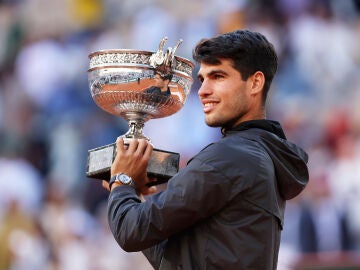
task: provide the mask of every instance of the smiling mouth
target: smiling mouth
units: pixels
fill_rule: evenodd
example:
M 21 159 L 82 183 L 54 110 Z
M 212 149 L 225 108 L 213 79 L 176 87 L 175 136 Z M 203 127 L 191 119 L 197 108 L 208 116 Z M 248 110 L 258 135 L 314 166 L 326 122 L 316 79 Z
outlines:
M 216 104 L 215 102 L 208 102 L 203 104 L 203 109 L 204 113 L 210 112 L 212 109 L 213 108 L 217 105 Z

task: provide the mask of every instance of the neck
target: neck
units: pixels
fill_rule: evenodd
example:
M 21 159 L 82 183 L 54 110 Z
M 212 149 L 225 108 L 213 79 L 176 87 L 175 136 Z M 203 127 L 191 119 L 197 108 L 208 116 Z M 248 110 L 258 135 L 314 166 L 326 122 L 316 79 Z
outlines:
M 243 122 L 247 121 L 256 120 L 262 120 L 266 119 L 266 115 L 265 110 L 260 110 L 249 113 L 243 116 L 231 126 L 234 127 L 238 125 Z

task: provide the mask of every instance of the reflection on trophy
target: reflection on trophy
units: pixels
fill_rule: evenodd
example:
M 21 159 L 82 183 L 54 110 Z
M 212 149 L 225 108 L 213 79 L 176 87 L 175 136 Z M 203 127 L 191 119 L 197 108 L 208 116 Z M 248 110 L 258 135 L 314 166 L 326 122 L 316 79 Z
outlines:
M 100 51 L 94 52 L 89 55 L 90 63 L 88 74 L 89 85 L 92 97 L 96 104 L 105 111 L 114 115 L 122 117 L 128 122 L 129 128 L 123 136 L 125 144 L 127 140 L 143 138 L 149 140 L 142 132 L 145 122 L 151 119 L 169 116 L 180 110 L 184 104 L 191 89 L 192 79 L 193 63 L 186 59 L 175 55 L 176 51 L 182 40 L 178 42 L 174 48 L 169 47 L 164 53 L 163 49 L 167 38 L 161 40 L 157 52 L 130 50 L 125 49 Z M 88 150 L 88 161 L 86 175 L 91 178 L 106 180 L 110 179 L 110 168 L 116 154 L 116 144 L 112 144 Z M 147 170 L 148 175 L 158 178 L 158 183 L 165 182 L 178 172 L 180 158 L 178 153 L 158 149 L 154 148 Z

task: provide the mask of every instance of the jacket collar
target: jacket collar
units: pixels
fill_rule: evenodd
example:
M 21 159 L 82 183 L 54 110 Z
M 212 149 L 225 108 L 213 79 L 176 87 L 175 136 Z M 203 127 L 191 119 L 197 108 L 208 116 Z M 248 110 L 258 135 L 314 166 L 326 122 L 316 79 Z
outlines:
M 279 122 L 270 120 L 260 119 L 262 120 L 255 120 L 245 121 L 239 124 L 238 126 L 228 129 L 223 128 L 222 131 L 223 135 L 225 136 L 235 131 L 242 131 L 254 128 L 261 129 L 272 133 L 283 139 L 286 139 L 286 137 L 281 126 Z

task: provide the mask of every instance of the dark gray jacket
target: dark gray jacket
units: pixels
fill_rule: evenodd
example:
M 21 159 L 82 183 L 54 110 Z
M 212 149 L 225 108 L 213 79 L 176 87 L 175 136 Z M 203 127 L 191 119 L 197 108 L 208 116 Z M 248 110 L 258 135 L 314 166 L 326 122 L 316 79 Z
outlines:
M 280 234 L 283 224 L 285 201 L 294 197 L 302 191 L 308 181 L 307 154 L 295 145 L 287 141 L 281 127 L 277 122 L 265 120 L 246 121 L 234 129 L 228 131 L 220 141 L 209 145 L 189 161 L 188 165 L 170 180 L 165 191 L 149 197 L 145 202 L 141 203 L 132 187 L 125 186 L 117 187 L 110 193 L 109 200 L 108 217 L 110 226 L 115 238 L 121 247 L 127 251 L 142 251 L 156 269 L 204 269 L 208 270 L 215 269 L 276 269 L 280 239 Z

